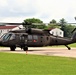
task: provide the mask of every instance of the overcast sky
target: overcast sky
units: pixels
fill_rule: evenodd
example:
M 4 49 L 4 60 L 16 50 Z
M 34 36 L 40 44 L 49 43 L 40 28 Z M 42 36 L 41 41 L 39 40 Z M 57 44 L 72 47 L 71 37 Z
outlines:
M 76 0 L 0 0 L 0 22 L 23 22 L 24 19 L 29 18 L 37 18 L 41 19 L 44 23 L 47 23 L 53 19 L 57 20 L 58 22 L 61 18 L 65 18 L 67 22 L 75 22 L 74 16 L 75 18 L 76 14 Z

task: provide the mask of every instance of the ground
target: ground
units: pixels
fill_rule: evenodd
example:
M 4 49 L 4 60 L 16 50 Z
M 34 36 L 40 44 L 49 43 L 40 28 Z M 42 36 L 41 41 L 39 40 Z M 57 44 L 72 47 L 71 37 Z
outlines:
M 42 55 L 55 56 L 61 56 L 68 57 L 72 57 L 76 58 L 76 48 L 71 48 L 73 49 L 69 50 L 66 48 L 58 48 L 54 47 L 56 48 L 53 48 L 49 47 L 51 48 L 47 47 L 38 47 L 32 48 L 34 47 L 29 47 L 29 52 L 28 50 L 27 54 L 33 54 Z M 26 54 L 26 51 L 24 51 L 19 48 L 16 49 L 16 51 L 10 51 L 10 49 L 8 48 L 0 48 L 0 52 L 4 52 L 13 53 L 17 53 Z

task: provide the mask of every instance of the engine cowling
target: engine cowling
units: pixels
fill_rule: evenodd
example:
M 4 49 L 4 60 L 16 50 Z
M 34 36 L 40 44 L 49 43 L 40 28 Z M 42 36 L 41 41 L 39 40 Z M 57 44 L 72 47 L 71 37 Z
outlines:
M 26 33 L 33 34 L 44 34 L 44 31 L 42 29 L 38 29 L 30 28 L 31 29 L 26 29 Z

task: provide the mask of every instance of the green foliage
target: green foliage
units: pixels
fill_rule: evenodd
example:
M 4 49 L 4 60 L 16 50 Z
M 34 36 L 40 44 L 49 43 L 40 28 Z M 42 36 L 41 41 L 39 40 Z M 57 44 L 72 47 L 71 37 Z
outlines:
M 55 56 L 45 56 L 33 55 L 19 54 L 0 53 L 0 74 L 3 75 L 9 75 L 7 74 L 12 75 L 76 75 L 76 59 L 74 58 L 57 57 Z
M 57 20 L 52 19 L 46 28 L 47 29 L 59 28 L 60 28 L 60 27 L 56 21 Z
M 65 31 L 66 26 L 65 28 L 66 22 L 64 18 L 63 18 L 61 19 L 60 19 L 59 23 L 61 27 L 61 31 L 62 29 L 64 31 L 64 35 L 65 37 L 66 29 Z
M 76 26 L 72 25 L 65 25 L 65 30 L 64 28 L 65 33 L 65 37 L 70 37 L 74 34 L 70 32 L 72 32 L 75 27 L 76 29 Z
M 44 22 L 39 19 L 33 18 L 28 18 L 30 19 L 25 19 L 24 22 L 36 23 L 42 23 Z
M 25 19 L 23 23 L 25 28 L 27 26 L 24 24 L 28 24 L 26 25 L 31 24 L 27 27 L 32 28 L 36 28 L 43 29 L 47 26 L 42 24 L 44 22 L 39 19 L 33 18 L 28 18 L 30 19 Z M 40 23 L 39 25 L 37 24 Z M 34 23 L 34 24 L 33 25 L 33 23 Z M 41 24 L 41 25 L 40 26 L 40 24 Z
M 74 43 L 72 44 L 68 45 L 73 48 L 76 48 L 76 43 Z
M 67 22 L 66 21 L 63 17 L 62 20 L 61 18 L 59 22 L 61 26 L 67 25 L 66 24 Z
M 68 25 L 65 19 L 63 18 L 59 21 L 60 27 L 61 25 L 61 30 L 65 31 L 64 32 L 64 37 L 71 37 L 72 35 L 71 31 L 72 33 L 72 31 L 76 26 L 72 25 Z
M 55 24 L 57 23 L 55 19 L 51 19 L 53 20 L 49 22 Z
M 48 29 L 59 28 L 64 31 L 64 37 L 71 37 L 71 32 L 76 26 L 72 25 L 68 25 L 65 19 L 64 18 L 60 19 L 61 20 L 57 23 L 58 22 L 54 19 L 53 18 L 47 26 L 44 24 L 42 23 L 44 22 L 39 19 L 33 18 L 28 18 L 30 19 L 25 19 L 23 23 L 24 23 L 24 27 L 28 26 L 29 28 L 35 28 L 44 29 Z M 36 23 L 34 25 L 30 24 L 32 23 Z M 26 23 L 27 25 L 25 25 Z M 28 25 L 28 24 L 29 24 L 30 25 Z M 39 24 L 39 25 L 38 26 L 38 24 Z
M 54 24 L 52 23 L 50 24 L 48 24 L 47 28 L 49 29 L 56 28 L 60 28 L 60 26 L 58 26 L 55 22 Z
M 63 45 L 58 45 L 60 46 L 49 46 L 47 47 L 54 48 L 67 48 Z M 74 43 L 72 44 L 67 45 L 72 48 L 76 48 L 76 43 Z
M 44 25 L 40 25 L 35 28 L 41 29 L 45 29 L 47 27 L 44 23 Z

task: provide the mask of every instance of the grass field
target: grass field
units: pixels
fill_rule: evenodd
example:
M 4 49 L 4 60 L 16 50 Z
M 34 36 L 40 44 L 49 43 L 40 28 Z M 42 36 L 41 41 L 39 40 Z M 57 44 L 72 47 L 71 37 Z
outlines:
M 74 58 L 59 57 L 53 56 L 47 56 L 33 55 L 19 54 L 5 53 L 0 53 L 0 75 L 76 75 L 76 59 Z
M 65 46 L 63 45 L 59 45 L 57 46 L 49 46 L 47 47 L 56 48 L 65 48 Z M 76 48 L 76 43 L 68 45 L 69 47 Z
M 76 47 L 76 43 L 72 44 L 68 45 L 71 47 Z

